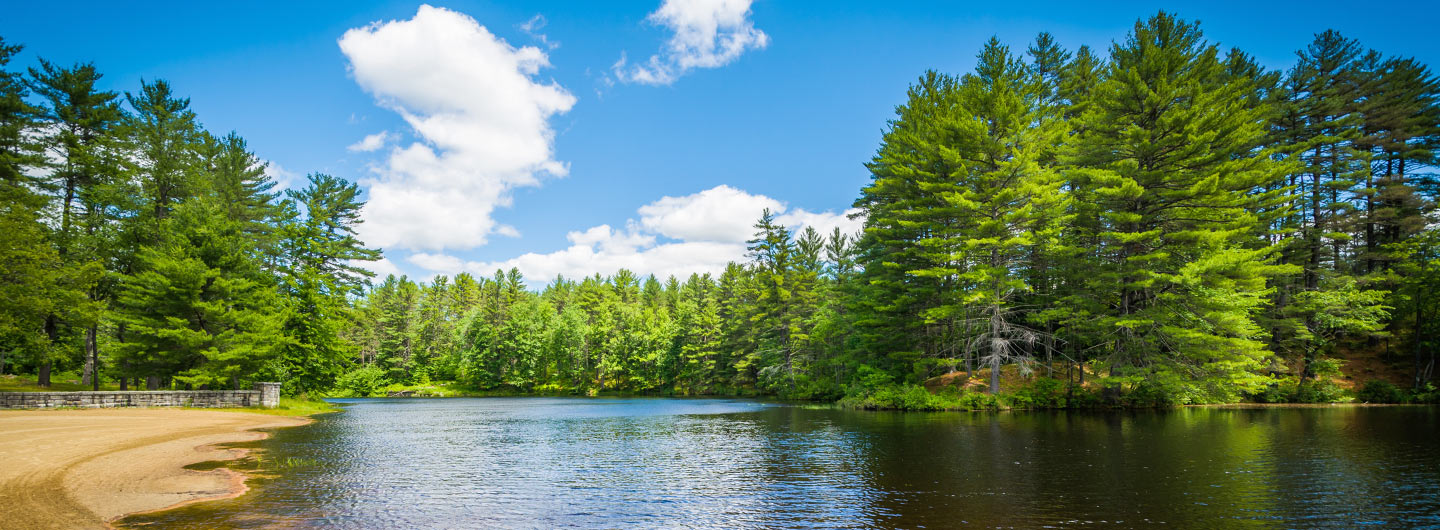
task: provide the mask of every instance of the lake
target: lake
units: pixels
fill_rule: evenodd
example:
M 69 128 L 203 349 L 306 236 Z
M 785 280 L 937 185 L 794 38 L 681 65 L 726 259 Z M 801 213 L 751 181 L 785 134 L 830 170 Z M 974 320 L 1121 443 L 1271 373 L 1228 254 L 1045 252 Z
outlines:
M 125 520 L 126 527 L 198 528 L 305 527 L 377 528 L 598 527 L 897 527 L 907 528 L 1084 526 L 1247 527 L 1411 527 L 1440 525 L 1440 407 L 1199 408 L 1129 412 L 905 413 L 852 411 L 744 400 L 694 399 L 481 398 L 339 400 L 347 410 L 260 441 L 259 472 L 248 495 Z

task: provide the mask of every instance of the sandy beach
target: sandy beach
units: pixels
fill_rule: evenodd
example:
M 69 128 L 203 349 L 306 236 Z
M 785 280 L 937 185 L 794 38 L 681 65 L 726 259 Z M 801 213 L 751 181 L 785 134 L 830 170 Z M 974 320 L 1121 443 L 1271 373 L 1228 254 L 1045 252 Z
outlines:
M 224 469 L 205 471 L 185 470 L 183 466 L 204 461 L 240 458 L 244 451 L 215 448 L 213 444 L 254 440 L 267 436 L 253 429 L 293 426 L 307 423 L 308 419 L 225 411 L 120 408 L 114 409 L 37 411 L 0 411 L 0 526 L 11 528 L 106 528 L 108 522 L 128 514 L 157 510 L 199 500 L 227 497 L 244 493 L 243 475 Z

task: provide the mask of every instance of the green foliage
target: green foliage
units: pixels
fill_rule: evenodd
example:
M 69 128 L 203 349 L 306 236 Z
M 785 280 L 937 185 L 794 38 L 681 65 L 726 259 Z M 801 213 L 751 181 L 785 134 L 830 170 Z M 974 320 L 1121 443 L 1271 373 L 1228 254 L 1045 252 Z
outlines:
M 1356 400 L 1365 403 L 1404 403 L 1408 397 L 1404 391 L 1390 382 L 1382 380 L 1373 380 L 1366 383 L 1359 392 L 1356 393 Z
M 386 371 L 375 365 L 365 365 L 345 373 L 338 378 L 335 383 L 335 388 L 355 397 L 368 397 L 374 395 L 383 388 L 391 384 L 387 377 Z
M 952 386 L 945 387 L 934 393 L 919 385 L 878 383 L 874 386 L 857 386 L 852 388 L 852 393 L 838 401 L 841 407 L 868 410 L 934 411 L 982 411 L 987 410 L 1084 408 L 1101 406 L 1101 402 L 1094 395 L 1071 387 L 1063 381 L 1049 378 L 1039 378 L 1012 393 L 995 393 L 964 391 Z M 1150 395 L 1136 394 L 1127 404 L 1134 406 L 1155 406 Z
M 744 262 L 730 263 L 719 276 L 643 277 L 625 269 L 575 280 L 558 277 L 536 293 L 515 268 L 484 279 L 462 274 L 422 283 L 395 276 L 373 283 L 361 263 L 381 257 L 357 238 L 362 190 L 344 179 L 314 173 L 303 188 L 280 193 L 239 134 L 213 135 L 165 80 L 143 81 L 136 93 L 105 92 L 93 65 L 60 66 L 41 60 L 25 77 L 6 68 L 20 48 L 0 43 L 0 248 L 0 370 L 47 373 L 75 368 L 167 384 L 234 387 L 259 378 L 284 381 L 287 393 L 347 392 L 364 396 L 390 388 L 449 395 L 464 392 L 689 395 L 770 395 L 796 399 L 837 399 L 854 407 L 938 410 L 1172 405 L 1237 401 L 1331 401 L 1347 399 L 1332 381 L 1350 350 L 1372 338 L 1405 345 L 1414 359 L 1414 399 L 1431 401 L 1440 333 L 1440 248 L 1433 169 L 1440 137 L 1440 80 L 1414 59 L 1385 56 L 1331 30 L 1318 34 L 1288 71 L 1268 71 L 1239 49 L 1222 53 L 1193 22 L 1163 11 L 1140 21 L 1108 50 L 1066 50 L 1044 32 L 1020 55 L 996 38 L 984 43 L 969 74 L 924 73 L 909 89 L 867 167 L 871 177 L 853 204 L 865 226 L 859 235 L 787 227 L 769 210 L 756 222 Z M 991 395 L 948 389 L 932 394 L 919 385 L 937 376 L 989 368 Z M 1002 371 L 1048 374 L 1009 394 L 999 394 Z M 1378 386 L 1361 392 L 1365 398 L 1392 399 L 1398 390 Z
M 282 396 L 277 407 L 272 408 L 256 407 L 245 409 L 246 412 L 281 416 L 309 416 L 340 411 L 341 409 L 335 405 L 320 399 L 316 399 L 308 395 L 300 395 L 294 397 Z
M 341 338 L 342 322 L 351 317 L 348 295 L 356 291 L 361 283 L 372 274 L 353 264 L 358 261 L 379 259 L 378 251 L 366 248 L 354 235 L 362 203 L 357 200 L 358 186 L 344 180 L 321 174 L 311 174 L 305 188 L 287 191 L 288 199 L 276 208 L 279 219 L 277 258 L 279 262 L 279 290 L 290 310 L 282 329 L 287 340 L 280 350 L 276 371 L 287 392 L 321 392 L 331 387 L 353 355 L 354 346 Z M 267 182 L 259 180 L 249 186 L 264 191 Z
M 242 225 L 224 217 L 217 202 L 199 199 L 180 204 L 161 224 L 167 237 L 153 246 L 144 248 L 137 256 L 137 272 L 125 281 L 119 298 L 117 319 L 126 326 L 127 340 L 119 354 L 121 362 L 135 369 L 172 374 L 182 383 L 236 389 L 274 355 L 277 345 L 283 340 L 279 332 L 285 315 L 279 308 L 278 298 L 251 259 L 251 245 L 243 236 Z
M 1414 391 L 1411 397 L 1411 402 L 1415 403 L 1434 404 L 1440 404 L 1440 391 L 1433 383 L 1426 383 L 1421 388 Z
M 1029 384 L 1015 391 L 1013 395 L 1012 406 L 1019 408 L 1032 408 L 1053 409 L 1066 408 L 1069 403 L 1071 393 L 1066 382 L 1051 378 L 1038 378 Z
M 962 401 L 958 396 L 933 394 L 920 385 L 898 385 L 892 384 L 873 389 L 865 396 L 848 396 L 839 402 L 843 407 L 871 410 L 939 411 L 948 410 L 974 410 L 970 401 Z

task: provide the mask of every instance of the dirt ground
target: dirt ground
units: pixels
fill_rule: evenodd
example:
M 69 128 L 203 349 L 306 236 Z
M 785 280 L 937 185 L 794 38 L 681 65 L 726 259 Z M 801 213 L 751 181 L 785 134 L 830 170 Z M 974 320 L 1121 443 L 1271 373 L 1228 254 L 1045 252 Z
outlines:
M 199 500 L 235 496 L 244 492 L 243 476 L 225 469 L 197 472 L 182 467 L 198 462 L 239 458 L 243 451 L 214 448 L 212 444 L 253 440 L 267 436 L 252 429 L 292 426 L 307 423 L 307 419 L 224 411 L 116 408 L 112 409 L 34 411 L 30 410 L 0 411 L 0 528 L 106 528 L 108 522 L 128 514 L 157 510 Z

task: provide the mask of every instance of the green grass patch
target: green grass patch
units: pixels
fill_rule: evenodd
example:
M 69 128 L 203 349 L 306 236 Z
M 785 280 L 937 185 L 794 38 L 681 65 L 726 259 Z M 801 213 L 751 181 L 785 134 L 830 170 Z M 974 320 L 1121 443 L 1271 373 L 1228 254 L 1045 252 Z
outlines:
M 342 409 L 331 403 L 322 400 L 314 399 L 304 396 L 297 397 L 281 397 L 279 405 L 275 408 L 255 407 L 231 408 L 197 407 L 180 407 L 187 410 L 229 411 L 279 416 L 301 417 L 341 411 Z
M 1092 392 L 1068 386 L 1065 382 L 1047 378 L 1037 378 L 1029 384 L 1013 392 L 994 394 L 964 390 L 949 385 L 935 394 L 920 385 L 884 383 L 867 389 L 858 387 L 854 393 L 841 399 L 837 404 L 844 408 L 871 410 L 928 411 L 976 411 L 1087 408 L 1096 406 L 1098 399 Z
M 342 409 L 331 403 L 322 400 L 310 398 L 306 396 L 298 396 L 296 397 L 281 397 L 279 405 L 274 408 L 251 407 L 240 410 L 262 414 L 282 416 L 308 416 L 342 411 Z
M 48 387 L 40 387 L 37 383 L 37 378 L 33 375 L 0 375 L 0 392 L 55 392 L 88 391 L 92 390 L 92 385 L 82 384 L 80 376 L 74 373 L 54 373 L 51 379 L 52 384 Z M 118 383 L 103 381 L 100 387 L 100 391 L 111 391 L 118 390 Z

